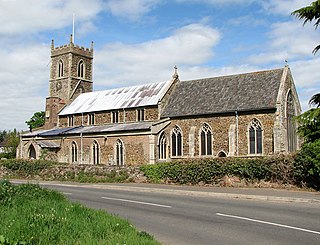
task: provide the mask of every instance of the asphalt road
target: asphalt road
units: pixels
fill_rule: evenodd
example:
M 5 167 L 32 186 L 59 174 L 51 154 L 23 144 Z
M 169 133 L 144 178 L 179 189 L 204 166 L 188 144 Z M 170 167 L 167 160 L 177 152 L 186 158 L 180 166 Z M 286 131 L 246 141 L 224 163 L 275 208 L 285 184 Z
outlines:
M 184 195 L 172 193 L 163 193 L 156 191 L 145 192 L 122 190 L 120 185 L 120 190 L 99 188 L 92 188 L 88 185 L 84 186 L 52 185 L 45 184 L 46 187 L 61 191 L 73 201 L 78 201 L 92 208 L 105 210 L 110 213 L 115 214 L 127 219 L 139 229 L 149 233 L 164 244 L 190 244 L 194 245 L 209 244 L 320 244 L 320 203 L 282 203 L 251 200 L 241 200 L 226 198 Z

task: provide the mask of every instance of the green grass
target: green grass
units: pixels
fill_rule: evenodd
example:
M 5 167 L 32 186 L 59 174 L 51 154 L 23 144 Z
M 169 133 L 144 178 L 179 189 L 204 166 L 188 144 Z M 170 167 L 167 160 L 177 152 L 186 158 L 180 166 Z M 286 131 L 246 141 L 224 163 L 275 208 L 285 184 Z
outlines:
M 0 181 L 0 245 L 25 244 L 41 244 L 45 245 L 52 244 L 70 245 L 83 244 L 87 245 L 96 244 L 112 244 L 117 245 L 128 244 L 160 244 L 147 233 L 137 231 L 129 222 L 108 214 L 102 210 L 98 211 L 87 208 L 77 203 L 72 203 L 66 199 L 63 195 L 55 191 L 44 189 L 37 185 L 28 184 L 20 185 L 13 185 L 7 181 Z

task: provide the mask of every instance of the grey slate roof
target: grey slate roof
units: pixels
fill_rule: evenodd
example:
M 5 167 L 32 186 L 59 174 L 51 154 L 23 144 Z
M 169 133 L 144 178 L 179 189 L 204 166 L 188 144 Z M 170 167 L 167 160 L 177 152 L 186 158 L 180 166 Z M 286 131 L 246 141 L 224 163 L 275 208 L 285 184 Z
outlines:
M 108 133 L 130 131 L 151 130 L 152 122 L 141 121 L 141 122 L 126 123 L 112 124 L 97 126 L 86 126 L 80 127 L 82 126 L 64 128 L 60 128 L 42 131 L 42 130 L 32 132 L 32 134 L 29 133 L 27 134 L 22 135 L 22 137 L 33 137 L 37 136 L 41 137 L 58 136 L 78 134 L 83 133 L 83 134 L 98 133 Z M 42 147 L 53 148 L 58 146 L 56 145 L 46 145 L 42 141 L 39 145 Z
M 226 76 L 179 82 L 171 95 L 168 103 L 161 116 L 162 117 L 176 117 L 196 115 L 201 115 L 232 112 L 236 111 L 246 111 L 276 108 L 276 101 L 279 89 L 281 79 L 284 69 L 276 69 L 274 70 L 262 71 L 250 73 Z
M 42 148 L 60 148 L 60 145 L 54 142 L 50 141 L 37 141 L 37 144 Z

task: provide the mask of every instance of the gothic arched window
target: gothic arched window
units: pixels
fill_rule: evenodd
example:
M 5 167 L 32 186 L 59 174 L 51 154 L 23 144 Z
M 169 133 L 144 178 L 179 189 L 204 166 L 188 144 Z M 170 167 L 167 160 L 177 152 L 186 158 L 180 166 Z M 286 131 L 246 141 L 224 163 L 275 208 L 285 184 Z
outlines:
M 202 127 L 200 131 L 200 151 L 201 155 L 212 155 L 212 134 L 211 129 L 209 125 L 205 123 Z
M 171 136 L 171 150 L 172 156 L 182 156 L 182 132 L 180 128 L 181 127 L 176 126 L 172 129 Z
M 29 148 L 29 159 L 36 159 L 36 151 L 33 145 L 31 144 Z
M 119 138 L 116 142 L 116 155 L 115 153 L 116 159 L 115 158 L 116 162 L 116 165 L 119 166 L 123 166 L 124 164 L 124 145 L 123 143 Z
M 77 72 L 77 76 L 83 78 L 84 78 L 84 64 L 83 60 L 80 60 L 78 64 Z
M 75 142 L 72 142 L 71 151 L 71 162 L 74 163 L 78 161 L 78 151 L 77 146 Z
M 286 114 L 287 134 L 288 152 L 293 152 L 297 150 L 297 143 L 296 126 L 294 118 L 295 116 L 295 110 L 294 99 L 291 91 L 290 90 L 287 96 L 286 110 Z
M 253 119 L 250 124 L 249 127 L 249 154 L 262 154 L 262 147 L 263 143 L 262 132 L 262 128 L 261 124 L 257 119 Z
M 95 164 L 95 165 L 100 163 L 100 159 L 99 156 L 100 158 L 99 154 L 100 156 L 99 151 L 100 153 L 99 144 L 95 141 L 94 140 L 92 147 L 92 152 L 93 164 Z
M 167 158 L 167 147 L 166 138 L 164 132 L 162 132 L 159 137 L 159 142 L 158 146 L 159 158 L 161 160 L 163 160 Z
M 63 77 L 64 73 L 64 65 L 62 60 L 59 60 L 58 67 L 58 77 Z

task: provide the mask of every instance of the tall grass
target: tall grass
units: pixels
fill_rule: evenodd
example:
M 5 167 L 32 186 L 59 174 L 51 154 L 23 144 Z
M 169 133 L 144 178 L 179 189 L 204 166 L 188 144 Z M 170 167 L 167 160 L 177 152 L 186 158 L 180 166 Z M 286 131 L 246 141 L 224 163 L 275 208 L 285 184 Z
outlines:
M 0 181 L 0 244 L 41 244 L 45 245 L 52 244 L 59 244 L 68 245 L 83 244 L 87 245 L 96 244 L 159 244 L 151 236 L 144 232 L 138 232 L 129 222 L 108 214 L 103 211 L 92 210 L 77 203 L 71 203 L 60 193 L 42 188 L 37 185 L 26 184 L 17 186 L 12 184 L 7 181 Z

